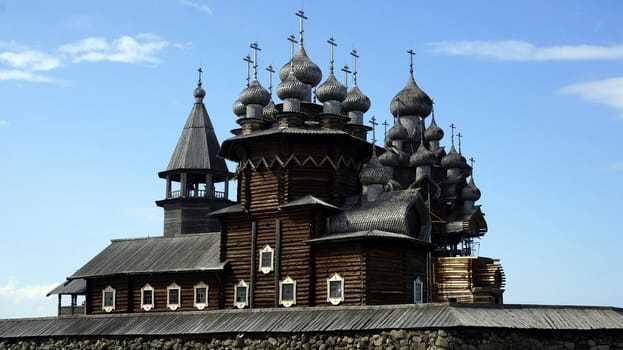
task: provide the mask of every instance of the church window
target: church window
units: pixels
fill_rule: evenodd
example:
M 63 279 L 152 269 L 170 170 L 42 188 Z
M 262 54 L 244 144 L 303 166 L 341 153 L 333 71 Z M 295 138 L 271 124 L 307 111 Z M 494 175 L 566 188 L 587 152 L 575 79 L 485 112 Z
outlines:
M 146 311 L 150 311 L 154 306 L 154 289 L 151 285 L 147 284 L 142 288 L 141 289 L 141 308 Z
M 340 304 L 344 299 L 344 280 L 338 273 L 334 273 L 331 277 L 327 279 L 327 301 L 334 305 Z
M 423 303 L 423 283 L 419 276 L 414 281 L 414 302 L 415 304 L 419 304 Z
M 249 294 L 248 296 L 249 287 L 247 283 L 243 280 L 241 280 L 238 284 L 234 286 L 234 305 L 235 307 L 240 309 L 244 308 L 248 306 Z
M 171 310 L 177 310 L 181 305 L 181 290 L 180 286 L 175 283 L 173 283 L 167 287 L 167 307 Z
M 274 249 L 269 245 L 265 245 L 263 249 L 260 252 L 260 271 L 265 274 L 267 274 L 274 270 L 274 266 L 274 262 L 273 264 L 274 256 Z
M 194 286 L 194 307 L 200 310 L 204 309 L 208 304 L 208 287 L 204 282 L 200 282 Z
M 115 304 L 116 290 L 110 286 L 107 286 L 106 288 L 102 290 L 102 307 L 103 311 L 107 312 L 111 312 L 115 310 Z
M 292 279 L 288 276 L 287 278 L 279 282 L 280 290 L 279 300 L 279 304 L 285 307 L 289 307 L 296 304 L 296 281 Z

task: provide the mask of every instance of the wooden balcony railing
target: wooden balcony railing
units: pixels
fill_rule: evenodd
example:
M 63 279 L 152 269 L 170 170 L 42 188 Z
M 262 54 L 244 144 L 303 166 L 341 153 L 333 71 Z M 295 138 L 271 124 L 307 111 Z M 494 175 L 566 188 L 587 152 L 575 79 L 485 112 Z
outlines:
M 180 197 L 189 198 L 197 198 L 218 199 L 226 199 L 225 192 L 221 191 L 191 190 L 186 191 L 185 196 L 182 196 L 183 192 L 180 190 L 170 191 L 167 195 L 167 199 L 182 198 Z

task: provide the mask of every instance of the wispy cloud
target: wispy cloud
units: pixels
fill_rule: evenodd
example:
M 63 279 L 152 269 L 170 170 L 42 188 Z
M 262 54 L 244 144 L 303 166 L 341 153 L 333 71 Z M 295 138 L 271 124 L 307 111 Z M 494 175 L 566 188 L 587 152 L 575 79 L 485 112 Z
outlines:
M 0 285 L 0 318 L 27 317 L 50 316 L 55 314 L 57 301 L 53 298 L 47 298 L 46 294 L 58 285 L 56 284 L 26 285 L 20 286 L 12 281 L 10 280 Z
M 622 171 L 623 173 L 623 162 L 617 162 L 609 165 L 609 168 L 616 171 Z
M 22 69 L 26 69 L 36 71 L 48 71 L 60 67 L 62 62 L 56 57 L 39 51 L 31 50 L 17 52 L 11 51 L 0 52 L 0 62 L 8 65 L 13 68 Z
M 10 125 L 10 123 L 8 121 L 4 120 L 0 120 L 0 128 L 2 127 L 6 127 Z
M 182 5 L 191 7 L 197 9 L 206 13 L 211 16 L 213 15 L 213 12 L 210 7 L 199 2 L 200 1 L 192 0 L 178 0 L 178 3 Z
M 41 300 L 45 300 L 47 293 L 58 285 L 54 283 L 41 285 L 20 286 L 16 286 L 13 281 L 10 281 L 5 284 L 0 286 L 0 299 L 8 301 L 13 304 L 18 304 L 26 301 Z
M 616 109 L 620 114 L 621 118 L 623 118 L 623 76 L 606 79 L 576 83 L 565 86 L 558 90 L 558 93 L 565 95 L 575 95 L 586 101 L 605 105 Z
M 623 44 L 609 46 L 587 45 L 538 46 L 528 42 L 520 40 L 507 40 L 505 41 L 446 41 L 429 44 L 433 51 L 438 53 L 451 55 L 464 56 L 469 56 L 492 59 L 516 61 L 542 61 L 565 60 L 599 60 L 618 59 L 623 58 Z
M 46 83 L 51 83 L 57 81 L 54 78 L 29 71 L 25 70 L 9 69 L 11 70 L 0 70 L 0 81 L 14 80 L 19 81 L 35 82 Z
M 124 36 L 112 41 L 99 37 L 86 38 L 75 42 L 63 45 L 58 49 L 62 53 L 68 54 L 71 58 L 72 62 L 94 62 L 105 61 L 127 63 L 161 63 L 156 54 L 161 50 L 171 45 L 170 43 L 150 34 L 140 34 L 134 37 L 130 36 Z

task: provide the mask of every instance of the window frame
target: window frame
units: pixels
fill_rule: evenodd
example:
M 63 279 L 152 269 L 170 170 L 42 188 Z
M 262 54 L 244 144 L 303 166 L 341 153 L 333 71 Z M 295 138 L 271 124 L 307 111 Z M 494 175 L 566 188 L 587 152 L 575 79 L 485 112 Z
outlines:
M 148 283 L 141 288 L 141 309 L 145 311 L 149 311 L 153 309 L 155 306 L 155 291 L 153 287 Z M 151 303 L 147 304 L 144 299 L 145 294 L 144 294 L 146 291 L 151 292 Z
M 181 287 L 175 283 L 173 283 L 168 286 L 167 287 L 167 308 L 170 310 L 174 311 L 180 308 L 181 308 Z M 177 303 L 171 303 L 171 291 L 173 290 L 177 290 Z
M 296 286 L 297 282 L 288 276 L 285 279 L 279 282 L 279 304 L 287 308 L 293 305 L 296 305 Z M 285 285 L 292 285 L 293 291 L 292 296 L 292 300 L 284 300 L 283 297 L 283 286 Z
M 414 304 L 422 304 L 424 301 L 424 284 L 419 275 L 417 277 L 413 282 L 413 300 Z M 420 298 L 417 297 L 418 293 L 418 288 L 419 290 Z
M 267 244 L 260 250 L 259 258 L 260 256 L 259 263 L 259 269 L 263 274 L 267 274 L 273 271 L 274 269 L 274 248 Z M 269 264 L 266 264 L 268 266 L 263 266 L 265 265 L 264 253 L 270 253 L 270 259 Z
M 249 286 L 244 280 L 240 280 L 235 286 L 234 284 L 234 304 L 233 302 L 234 307 L 239 308 L 237 309 L 242 309 L 248 306 L 249 304 L 249 290 L 250 290 Z M 245 288 L 245 300 L 243 301 L 238 301 L 238 288 Z
M 200 282 L 194 285 L 194 307 L 200 310 L 202 310 L 208 306 L 208 298 L 209 286 L 202 281 L 200 281 Z M 205 293 L 204 298 L 205 296 L 205 301 L 203 302 L 198 302 L 197 299 L 197 290 L 199 289 L 201 288 L 205 289 Z
M 331 303 L 333 305 L 337 305 L 344 301 L 344 278 L 339 275 L 338 273 L 334 273 L 330 278 L 327 278 L 327 301 Z M 339 282 L 340 284 L 340 291 L 339 289 L 340 295 L 337 297 L 332 297 L 331 294 L 331 286 L 332 283 Z
M 102 310 L 106 312 L 111 312 L 115 310 L 116 306 L 116 292 L 115 288 L 114 288 L 109 285 L 107 287 L 102 290 Z M 108 293 L 112 293 L 112 305 L 107 305 L 106 298 L 106 294 Z

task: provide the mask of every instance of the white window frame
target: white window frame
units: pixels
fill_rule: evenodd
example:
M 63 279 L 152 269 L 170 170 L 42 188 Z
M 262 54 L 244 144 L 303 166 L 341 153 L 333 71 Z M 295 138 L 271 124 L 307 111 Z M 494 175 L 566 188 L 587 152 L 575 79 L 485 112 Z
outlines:
M 167 287 L 167 308 L 174 311 L 181 307 L 181 287 L 175 283 L 173 283 L 168 286 Z M 178 298 L 177 303 L 170 303 L 170 295 L 172 290 L 177 290 L 177 294 Z
M 292 279 L 288 276 L 283 280 L 279 282 L 279 304 L 282 305 L 287 308 L 293 305 L 296 305 L 296 281 Z M 292 300 L 284 300 L 283 297 L 283 286 L 286 285 L 292 285 L 293 291 Z
M 201 281 L 194 286 L 194 307 L 200 310 L 202 310 L 206 307 L 208 306 L 208 298 L 209 286 L 202 281 Z M 197 290 L 200 288 L 205 288 L 205 301 L 203 302 L 197 302 Z
M 259 269 L 262 273 L 267 274 L 273 271 L 274 269 L 274 249 L 269 245 L 265 245 L 261 251 L 260 249 L 260 252 L 259 257 L 260 255 L 259 264 Z M 264 253 L 270 253 L 270 259 L 269 264 L 265 264 L 264 255 Z
M 337 305 L 344 301 L 344 278 L 341 277 L 338 273 L 334 273 L 331 277 L 327 279 L 327 301 L 331 303 L 333 305 Z M 332 282 L 340 282 L 340 295 L 337 297 L 331 297 L 331 286 Z
M 111 312 L 115 310 L 116 302 L 116 290 L 109 285 L 107 287 L 102 290 L 102 310 L 106 312 Z M 112 293 L 112 305 L 106 305 L 106 294 L 108 293 Z
M 141 289 L 141 308 L 146 311 L 149 311 L 154 308 L 155 304 L 155 292 L 153 287 L 148 283 L 146 284 Z M 146 302 L 145 304 L 144 296 L 146 291 L 151 293 L 151 303 L 147 304 Z
M 249 302 L 249 293 L 250 289 L 248 284 L 243 280 L 240 280 L 238 284 L 234 285 L 234 306 L 239 309 L 242 309 L 248 306 Z M 246 288 L 245 299 L 244 301 L 238 301 L 238 288 Z
M 414 304 L 421 304 L 423 303 L 424 295 L 424 284 L 420 277 L 418 275 L 417 277 L 413 282 L 413 296 Z M 418 299 L 418 289 L 419 291 L 420 296 Z

